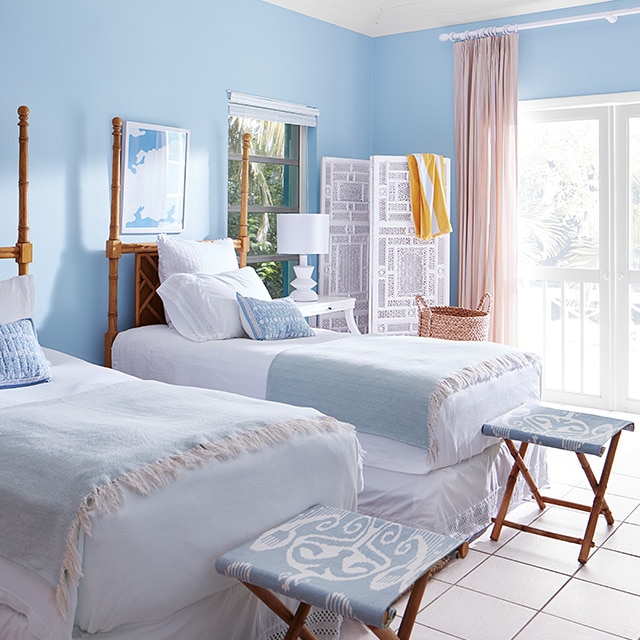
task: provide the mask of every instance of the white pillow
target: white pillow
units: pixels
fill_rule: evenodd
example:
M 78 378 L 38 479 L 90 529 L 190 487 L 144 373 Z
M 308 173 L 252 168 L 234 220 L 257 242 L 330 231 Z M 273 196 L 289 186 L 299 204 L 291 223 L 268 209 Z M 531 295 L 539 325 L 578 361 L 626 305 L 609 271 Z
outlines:
M 158 270 L 161 284 L 172 275 L 178 273 L 203 274 L 217 274 L 238 269 L 238 260 L 234 245 L 234 241 L 230 238 L 202 242 L 190 239 L 186 239 L 160 234 L 157 240 L 159 261 Z
M 226 339 L 246 336 L 241 322 L 239 305 L 236 299 L 236 292 L 263 300 L 270 300 L 271 296 L 253 267 L 248 267 L 214 275 L 180 273 L 171 275 L 157 290 L 163 301 L 166 315 L 170 318 L 173 328 L 186 338 L 197 342 Z
M 7 323 L 26 318 L 33 318 L 34 296 L 34 280 L 32 275 L 14 276 L 8 280 L 0 281 L 0 323 Z

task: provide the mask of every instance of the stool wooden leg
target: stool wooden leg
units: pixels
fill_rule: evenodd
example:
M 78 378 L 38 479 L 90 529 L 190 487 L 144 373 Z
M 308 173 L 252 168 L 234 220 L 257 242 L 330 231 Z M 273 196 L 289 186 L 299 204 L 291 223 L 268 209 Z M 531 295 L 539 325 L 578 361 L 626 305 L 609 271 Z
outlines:
M 300 638 L 303 640 L 318 640 L 317 636 L 307 627 L 303 625 L 311 605 L 301 602 L 295 615 L 292 612 L 279 598 L 270 591 L 261 587 L 245 582 L 241 582 L 246 587 L 285 622 L 290 626 L 289 631 L 286 636 L 287 640 Z M 302 622 L 302 626 L 296 630 L 296 635 L 290 636 L 292 624 L 298 620 L 298 616 L 301 616 Z M 307 609 L 302 617 L 301 612 L 303 604 Z
M 597 492 L 599 484 L 584 453 L 577 453 L 577 456 L 593 491 L 595 496 Z M 603 502 L 601 512 L 603 513 L 608 524 L 611 525 L 614 523 L 614 518 L 605 500 Z
M 598 517 L 603 510 L 603 504 L 611 517 L 611 521 L 607 520 L 610 525 L 613 524 L 613 517 L 607 507 L 604 498 L 616 451 L 621 432 L 618 432 L 611 440 L 600 479 L 596 489 L 593 504 L 584 536 L 579 556 L 579 562 L 583 564 L 587 562 L 593 539 L 595 532 Z
M 530 489 L 537 503 L 538 507 L 542 510 L 546 507 L 546 505 L 535 482 L 532 477 L 524 461 L 524 456 L 527 449 L 528 443 L 522 443 L 519 452 L 511 440 L 505 440 L 517 466 Z
M 413 587 L 406 607 L 402 619 L 397 635 L 400 640 L 409 640 L 415 621 L 415 619 L 419 611 L 420 607 L 430 574 L 428 573 L 417 580 Z
M 501 504 L 498 513 L 494 519 L 494 526 L 490 535 L 490 539 L 494 541 L 498 541 L 502 528 L 503 522 L 507 514 L 512 495 L 516 485 L 518 475 L 521 469 L 517 463 L 517 456 L 524 457 L 529 443 L 525 442 L 521 444 L 519 453 L 516 449 L 512 441 L 508 439 L 504 439 L 515 461 L 508 478 Z
M 375 636 L 381 640 L 398 640 L 398 637 L 393 630 L 389 628 L 385 629 L 368 625 L 367 626 Z
M 298 640 L 298 639 L 305 624 L 307 616 L 311 608 L 311 605 L 301 602 L 293 619 L 290 624 L 289 629 L 283 640 Z

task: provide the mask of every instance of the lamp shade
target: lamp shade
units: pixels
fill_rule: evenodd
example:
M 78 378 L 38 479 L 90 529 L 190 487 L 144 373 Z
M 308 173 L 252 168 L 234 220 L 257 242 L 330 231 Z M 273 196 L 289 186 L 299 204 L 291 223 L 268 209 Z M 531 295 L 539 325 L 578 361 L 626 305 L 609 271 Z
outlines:
M 277 238 L 278 254 L 326 254 L 329 250 L 329 220 L 330 216 L 321 214 L 277 214 Z

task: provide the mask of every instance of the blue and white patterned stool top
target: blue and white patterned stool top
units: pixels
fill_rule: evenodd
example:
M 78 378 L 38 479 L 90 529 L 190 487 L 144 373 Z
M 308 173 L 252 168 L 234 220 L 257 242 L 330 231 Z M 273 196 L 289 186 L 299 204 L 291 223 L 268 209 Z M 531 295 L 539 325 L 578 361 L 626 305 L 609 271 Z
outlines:
M 481 432 L 487 435 L 532 443 L 588 454 L 602 455 L 606 448 L 605 446 L 614 435 L 624 429 L 634 431 L 634 423 L 630 421 L 581 412 L 558 409 L 538 404 L 532 403 L 522 405 L 484 425 Z
M 256 539 L 222 555 L 216 562 L 217 572 L 289 596 L 317 607 L 378 627 L 386 627 L 395 616 L 394 602 L 437 562 L 453 553 L 462 543 L 456 539 L 336 508 L 316 505 L 290 520 L 262 534 Z

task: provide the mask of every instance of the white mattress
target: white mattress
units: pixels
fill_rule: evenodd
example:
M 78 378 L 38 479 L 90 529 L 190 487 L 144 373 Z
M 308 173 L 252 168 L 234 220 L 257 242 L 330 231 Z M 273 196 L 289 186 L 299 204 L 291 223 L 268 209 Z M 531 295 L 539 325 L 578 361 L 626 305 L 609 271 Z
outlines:
M 352 335 L 317 329 L 314 338 L 261 342 L 244 338 L 196 343 L 185 338 L 165 325 L 154 325 L 127 330 L 117 335 L 112 352 L 113 368 L 143 378 L 160 380 L 165 382 L 223 390 L 265 399 L 267 375 L 272 360 L 282 350 L 306 344 L 342 339 Z M 538 401 L 540 391 L 540 372 L 532 366 L 510 371 L 452 394 L 441 404 L 437 421 L 439 452 L 437 460 L 430 460 L 423 449 L 386 438 L 360 432 L 358 437 L 365 450 L 365 464 L 369 467 L 414 474 L 426 474 L 435 469 L 448 467 L 473 457 L 498 441 L 480 433 L 483 423 L 525 402 Z
M 215 640 L 267 640 L 281 624 L 255 606 L 253 597 L 243 588 L 237 589 L 234 582 L 215 573 L 214 560 L 222 552 L 318 502 L 354 510 L 360 477 L 358 443 L 353 435 L 321 433 L 307 438 L 294 438 L 284 444 L 222 463 L 212 462 L 184 472 L 168 486 L 145 497 L 126 492 L 123 506 L 115 513 L 92 518 L 92 536 L 83 539 L 83 577 L 72 601 L 67 622 L 57 613 L 51 602 L 51 588 L 42 578 L 0 557 L 0 640 L 28 639 L 69 640 L 71 623 L 77 625 L 72 636 L 101 632 L 100 637 L 112 640 L 190 640 L 205 637 Z M 51 383 L 0 392 L 0 407 L 62 396 L 125 379 L 127 375 L 99 367 L 56 352 L 46 351 L 54 368 Z

